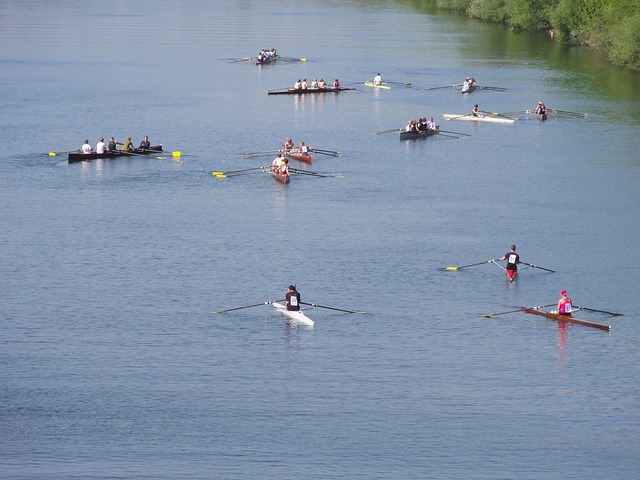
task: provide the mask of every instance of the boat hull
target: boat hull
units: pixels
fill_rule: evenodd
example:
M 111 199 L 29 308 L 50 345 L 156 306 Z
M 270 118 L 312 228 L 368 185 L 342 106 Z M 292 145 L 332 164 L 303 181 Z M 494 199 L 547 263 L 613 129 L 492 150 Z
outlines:
M 446 120 L 452 120 L 469 121 L 494 123 L 511 124 L 515 122 L 515 119 L 509 118 L 490 116 L 477 117 L 470 114 L 466 115 L 456 114 L 443 114 L 443 118 Z
M 269 57 L 265 57 L 261 60 L 257 60 L 256 62 L 256 65 L 265 65 L 276 62 L 277 61 L 279 57 L 276 55 L 274 56 Z
M 368 82 L 364 82 L 364 85 L 368 87 L 374 88 L 385 89 L 391 89 L 391 87 L 386 85 L 381 85 L 370 82 L 366 81 Z
M 297 323 L 312 327 L 314 326 L 314 321 L 308 317 L 301 311 L 290 311 L 283 305 L 276 302 L 272 302 L 273 307 L 289 319 Z
M 83 154 L 82 152 L 73 152 L 68 154 L 68 163 L 74 163 L 91 160 L 107 158 L 107 159 L 111 158 L 128 157 L 140 155 L 149 155 L 163 152 L 163 148 L 161 144 L 160 145 L 152 146 L 148 149 L 136 149 L 130 152 L 125 152 L 118 150 L 114 152 L 96 153 Z
M 290 181 L 290 175 L 284 175 L 286 174 L 272 172 L 272 175 L 275 180 L 279 182 L 284 184 L 288 184 Z
M 285 158 L 290 159 L 288 160 L 293 160 L 310 164 L 312 163 L 312 158 L 313 158 L 311 154 L 293 153 L 285 153 Z
M 315 94 L 331 93 L 332 92 L 337 93 L 345 91 L 355 90 L 355 88 L 351 88 L 345 87 L 336 88 L 330 87 L 332 88 L 325 88 L 323 89 L 319 88 L 311 89 L 313 88 L 302 89 L 298 89 L 290 88 L 286 90 L 281 90 L 267 91 L 268 95 L 292 95 Z
M 572 323 L 600 329 L 609 332 L 611 328 L 610 326 L 580 320 L 576 318 L 571 315 L 563 315 L 555 314 L 521 306 L 520 309 L 525 312 L 528 313 L 545 317 L 549 319 L 567 323 Z
M 436 130 L 431 130 L 416 132 L 412 132 L 401 130 L 399 136 L 400 140 L 411 140 L 425 138 L 435 135 L 439 134 L 439 126 L 436 126 Z

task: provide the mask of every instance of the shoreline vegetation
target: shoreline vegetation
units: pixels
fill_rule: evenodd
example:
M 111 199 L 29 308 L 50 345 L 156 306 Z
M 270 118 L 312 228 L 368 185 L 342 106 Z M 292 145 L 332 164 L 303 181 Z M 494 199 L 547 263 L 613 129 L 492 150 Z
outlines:
M 557 41 L 570 45 L 578 45 L 587 46 L 604 53 L 614 65 L 640 72 L 640 2 L 636 0 L 423 0 L 439 8 L 454 11 L 483 21 L 508 25 L 513 31 L 545 31 Z

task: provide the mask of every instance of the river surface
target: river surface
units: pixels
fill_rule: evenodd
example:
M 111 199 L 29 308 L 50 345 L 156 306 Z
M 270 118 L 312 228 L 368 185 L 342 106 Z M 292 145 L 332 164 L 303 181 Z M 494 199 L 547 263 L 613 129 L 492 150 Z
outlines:
M 634 480 L 640 477 L 639 297 L 640 179 L 640 77 L 610 65 L 592 51 L 560 47 L 544 35 L 511 33 L 506 29 L 427 8 L 418 1 L 144 1 L 0 1 L 0 270 L 0 477 L 7 479 L 340 479 L 563 479 Z M 315 155 L 312 165 L 291 166 L 329 176 L 295 175 L 287 186 L 262 173 L 219 179 L 210 173 L 271 164 L 272 157 L 243 158 L 238 153 L 277 150 L 287 137 L 343 156 Z M 113 135 L 122 142 L 130 134 L 137 145 L 144 134 L 173 154 L 67 164 L 65 152 Z M 625 314 L 617 317 L 581 310 L 578 318 L 612 326 L 611 333 L 522 313 L 479 316 L 556 302 L 564 288 L 576 305 Z M 467 114 L 475 103 L 490 113 L 533 109 L 539 99 L 551 108 L 589 116 L 553 115 L 545 122 L 523 117 L 512 125 L 443 120 L 442 113 Z M 281 299 L 290 283 L 297 284 L 304 302 L 322 305 L 305 312 L 316 321 L 313 329 L 288 322 L 267 304 L 220 314 L 215 311 Z M 268 96 L 267 91 L 316 77 L 353 85 L 357 90 L 320 96 Z M 446 135 L 401 143 L 396 132 L 369 133 L 403 127 L 408 119 L 432 115 Z M 487 263 L 452 272 L 444 269 L 500 258 L 514 242 L 523 261 L 556 271 L 522 267 L 511 285 L 498 265 Z M 307 62 L 264 65 L 228 60 L 255 55 L 264 47 Z M 462 95 L 454 88 L 423 89 L 461 83 L 470 74 L 482 85 L 505 88 Z M 391 90 L 367 89 L 361 83 L 379 73 L 392 84 Z M 325 307 L 368 312 L 352 315 Z

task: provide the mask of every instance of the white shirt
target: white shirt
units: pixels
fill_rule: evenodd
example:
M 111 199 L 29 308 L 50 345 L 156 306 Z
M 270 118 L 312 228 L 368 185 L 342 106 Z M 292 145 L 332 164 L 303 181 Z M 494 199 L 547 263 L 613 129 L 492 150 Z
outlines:
M 378 75 L 374 78 L 373 82 L 374 84 L 379 85 L 382 83 L 381 77 L 382 76 Z
M 92 149 L 90 145 L 91 144 L 86 143 L 82 145 L 81 149 L 83 154 L 88 154 L 92 153 Z
M 96 153 L 101 154 L 105 152 L 105 143 L 103 142 L 98 142 L 96 146 Z

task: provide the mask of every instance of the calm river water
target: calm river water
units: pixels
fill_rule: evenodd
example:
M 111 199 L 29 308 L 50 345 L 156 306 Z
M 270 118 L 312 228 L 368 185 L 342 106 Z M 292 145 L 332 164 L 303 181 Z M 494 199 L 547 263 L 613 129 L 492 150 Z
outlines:
M 522 34 L 423 7 L 421 1 L 144 1 L 0 1 L 0 246 L 2 251 L 0 299 L 0 477 L 8 479 L 250 479 L 637 479 L 640 474 L 639 334 L 640 134 L 640 77 L 610 66 L 592 51 L 562 48 L 543 35 Z M 270 164 L 272 157 L 243 158 L 239 152 L 277 150 L 288 136 L 317 148 L 342 152 L 341 158 L 316 154 L 312 165 L 292 165 L 331 176 L 296 175 L 285 187 L 263 173 L 221 179 L 210 174 Z M 182 156 L 139 157 L 68 164 L 63 152 L 77 149 L 85 138 L 132 136 L 136 144 L 145 136 Z M 565 288 L 576 305 L 625 314 L 614 318 L 584 310 L 581 319 L 613 325 L 610 334 L 580 325 L 561 326 L 542 317 L 518 313 L 483 318 L 479 315 L 554 303 Z M 347 314 L 323 307 L 307 310 L 316 327 L 290 325 L 267 304 L 218 315 L 215 311 L 281 299 L 290 283 L 297 283 L 304 302 L 369 313 Z M 589 116 L 554 115 L 545 122 L 524 118 L 510 125 L 443 120 L 442 113 L 467 114 L 475 103 L 489 113 L 533 109 L 539 99 L 552 108 Z M 267 96 L 267 91 L 316 77 L 353 85 L 357 90 L 324 96 Z M 396 133 L 369 133 L 402 127 L 408 119 L 432 115 L 448 135 L 401 143 Z M 556 271 L 522 267 L 517 280 L 509 285 L 501 269 L 489 263 L 457 271 L 443 269 L 500 258 L 514 242 L 523 261 Z M 228 60 L 255 55 L 264 47 L 307 62 L 264 65 Z M 463 97 L 455 88 L 423 89 L 460 83 L 467 76 L 507 91 L 481 90 Z M 388 90 L 371 90 L 361 84 L 379 72 L 394 85 Z

